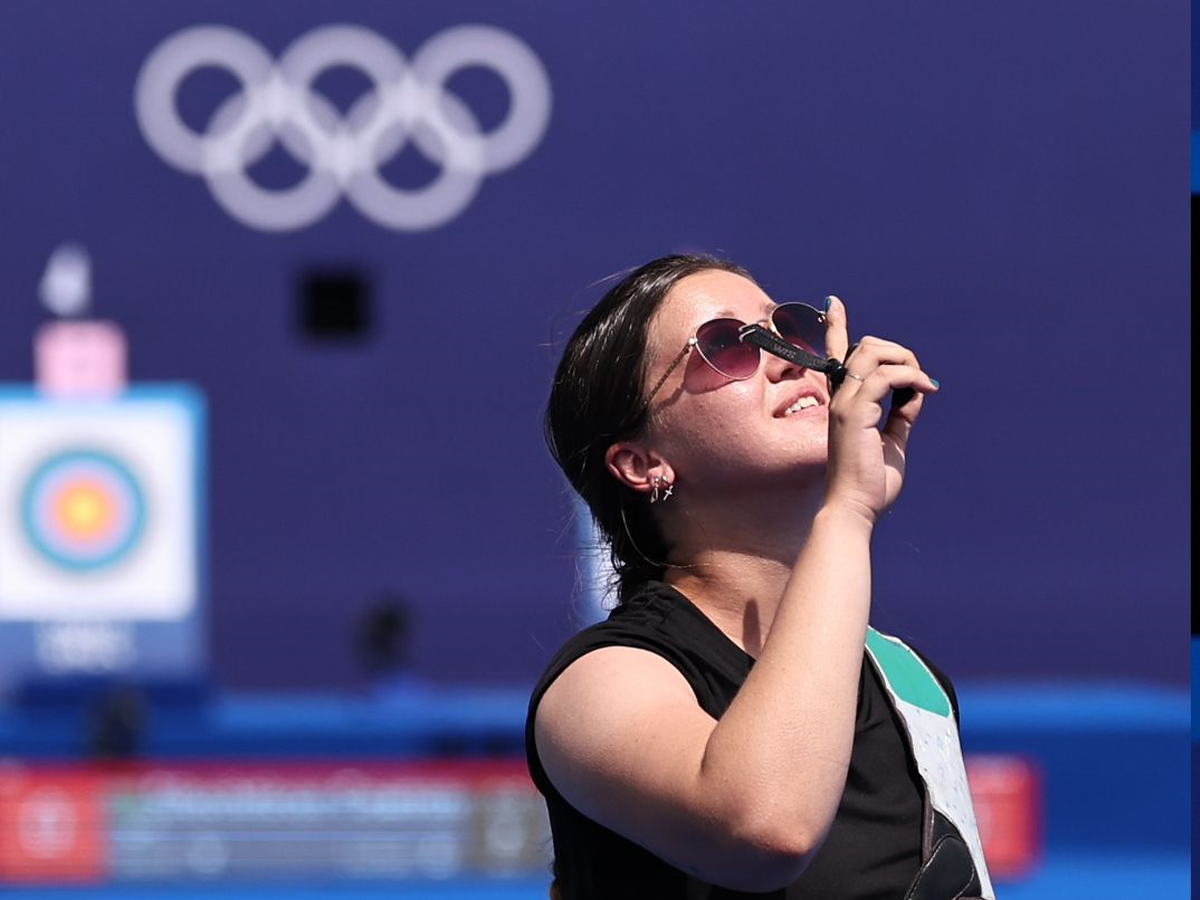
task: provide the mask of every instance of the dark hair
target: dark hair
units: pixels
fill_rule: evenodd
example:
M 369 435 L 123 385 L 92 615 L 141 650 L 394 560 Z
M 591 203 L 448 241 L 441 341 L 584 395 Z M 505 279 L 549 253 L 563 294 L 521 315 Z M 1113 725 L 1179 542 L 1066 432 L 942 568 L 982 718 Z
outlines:
M 606 450 L 616 441 L 636 434 L 648 419 L 644 399 L 646 341 L 649 322 L 670 290 L 680 281 L 693 274 L 715 269 L 751 277 L 743 268 L 719 258 L 697 254 L 675 254 L 650 261 L 629 273 L 592 308 L 569 339 L 557 368 L 545 416 L 545 435 L 551 452 L 573 487 L 587 504 L 603 538 L 609 543 L 613 568 L 619 582 L 618 601 L 625 602 L 645 580 L 660 578 L 668 549 L 645 499 L 610 475 L 605 463 Z

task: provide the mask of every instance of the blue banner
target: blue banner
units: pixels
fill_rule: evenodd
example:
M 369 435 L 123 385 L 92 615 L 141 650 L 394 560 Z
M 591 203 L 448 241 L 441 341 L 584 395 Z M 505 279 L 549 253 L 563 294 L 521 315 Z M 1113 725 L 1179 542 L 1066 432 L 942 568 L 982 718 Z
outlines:
M 48 318 L 94 314 L 121 324 L 129 343 L 129 384 L 189 381 L 205 395 L 209 420 L 209 621 L 213 669 L 228 686 L 294 688 L 353 685 L 365 677 L 355 635 L 381 603 L 403 606 L 411 625 L 410 672 L 433 681 L 527 683 L 593 607 L 581 580 L 572 499 L 543 445 L 540 420 L 558 350 L 609 275 L 670 251 L 705 250 L 742 262 L 776 299 L 845 298 L 854 332 L 884 335 L 911 346 L 943 388 L 921 416 L 903 498 L 876 534 L 875 624 L 928 650 L 955 678 L 1097 678 L 1184 682 L 1190 587 L 1190 219 L 1182 189 L 1190 62 L 1187 2 L 846 4 L 614 3 L 176 2 L 50 2 L 0 7 L 0 212 L 3 222 L 0 382 L 32 384 L 32 335 Z M 91 305 L 55 307 L 42 289 L 49 259 L 66 244 L 87 251 Z

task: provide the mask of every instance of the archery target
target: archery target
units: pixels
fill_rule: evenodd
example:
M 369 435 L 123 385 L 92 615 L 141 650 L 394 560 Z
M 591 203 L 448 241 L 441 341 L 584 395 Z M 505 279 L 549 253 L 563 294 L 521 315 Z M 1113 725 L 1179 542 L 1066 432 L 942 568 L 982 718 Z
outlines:
M 115 399 L 71 402 L 30 395 L 0 396 L 0 621 L 177 620 L 190 614 L 198 600 L 198 410 L 186 393 L 150 392 L 143 397 L 132 391 Z
M 37 470 L 25 488 L 22 505 L 24 531 L 32 546 L 52 563 L 73 570 L 94 570 L 118 563 L 136 548 L 146 516 L 144 495 L 136 477 L 127 466 L 110 454 L 94 450 L 73 450 L 52 457 Z

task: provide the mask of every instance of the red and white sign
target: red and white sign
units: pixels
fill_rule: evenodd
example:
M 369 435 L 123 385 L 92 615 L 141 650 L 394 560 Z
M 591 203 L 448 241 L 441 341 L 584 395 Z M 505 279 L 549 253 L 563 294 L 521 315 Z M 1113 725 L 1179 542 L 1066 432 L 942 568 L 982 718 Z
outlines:
M 980 834 L 988 867 L 995 879 L 1012 880 L 1028 875 L 1040 859 L 1042 839 L 1042 789 L 1040 776 L 1035 766 L 1028 760 L 1017 756 L 976 754 L 966 756 L 968 776 Z
M 107 824 L 100 801 L 101 777 L 82 768 L 78 770 L 47 771 L 34 775 L 18 769 L 0 772 L 0 881 L 67 882 L 94 882 L 102 880 L 107 872 Z

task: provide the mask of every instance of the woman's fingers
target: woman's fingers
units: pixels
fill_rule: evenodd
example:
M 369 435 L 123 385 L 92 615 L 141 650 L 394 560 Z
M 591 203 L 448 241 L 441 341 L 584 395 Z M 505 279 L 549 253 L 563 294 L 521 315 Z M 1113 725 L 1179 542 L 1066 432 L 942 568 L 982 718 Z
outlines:
M 938 386 L 922 369 L 914 353 L 904 346 L 868 335 L 855 343 L 845 359 L 845 378 L 830 404 L 830 456 L 831 466 L 828 495 L 861 510 L 866 509 L 876 516 L 890 508 L 898 496 L 903 483 L 909 435 L 923 405 L 923 395 L 937 391 Z M 917 396 L 904 405 L 897 402 L 896 391 L 913 390 Z M 893 399 L 890 410 L 886 407 L 889 396 Z
M 844 361 L 849 345 L 848 323 L 845 306 L 839 298 L 830 294 L 826 299 L 827 307 L 825 315 L 826 321 L 826 351 L 828 357 Z
M 912 365 L 883 363 L 873 369 L 862 367 L 848 367 L 842 390 L 850 389 L 850 393 L 863 392 L 863 397 L 882 402 L 891 393 L 892 406 L 908 405 L 905 401 L 915 402 L 915 395 L 937 392 L 938 383 L 918 368 Z M 859 369 L 866 374 L 858 374 Z
M 922 394 L 936 392 L 939 384 L 924 372 L 912 351 L 896 343 L 867 336 L 856 344 L 853 352 L 846 361 L 846 377 L 842 387 L 853 386 L 852 394 L 865 390 L 864 397 L 881 402 L 892 391 L 912 390 Z

